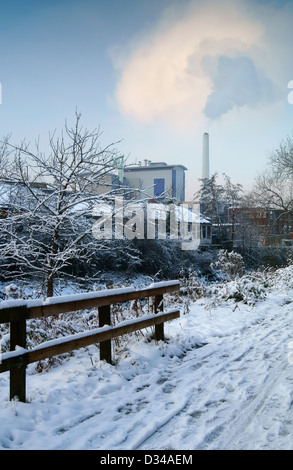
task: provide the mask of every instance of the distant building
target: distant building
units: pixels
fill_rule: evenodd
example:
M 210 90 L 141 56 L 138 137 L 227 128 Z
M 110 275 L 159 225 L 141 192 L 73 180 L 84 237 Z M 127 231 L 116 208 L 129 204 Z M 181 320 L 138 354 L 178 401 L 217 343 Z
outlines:
M 236 241 L 241 231 L 244 223 L 248 223 L 253 228 L 258 237 L 258 241 L 264 245 L 274 245 L 293 246 L 293 214 L 277 209 L 270 209 L 259 207 L 253 207 L 247 208 L 229 208 L 227 211 L 227 219 L 228 223 L 233 224 L 235 237 Z
M 188 169 L 182 165 L 168 165 L 163 162 L 152 162 L 148 160 L 145 160 L 145 165 L 138 165 L 126 167 L 124 169 L 124 184 L 136 190 L 136 196 L 139 198 L 147 198 L 165 200 L 171 199 L 177 202 L 183 202 L 185 199 L 185 171 Z
M 86 189 L 88 191 L 95 195 L 99 194 L 103 195 L 112 191 L 112 190 L 119 189 L 121 185 L 119 179 L 117 175 L 111 173 L 107 173 L 99 178 L 98 182 L 94 181 L 91 181 L 91 174 L 86 172 L 83 176 L 84 180 L 83 185 Z

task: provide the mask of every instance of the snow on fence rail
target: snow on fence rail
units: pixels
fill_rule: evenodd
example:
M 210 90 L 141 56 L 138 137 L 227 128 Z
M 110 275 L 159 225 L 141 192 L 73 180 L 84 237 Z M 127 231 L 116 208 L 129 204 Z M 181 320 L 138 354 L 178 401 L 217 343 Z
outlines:
M 179 291 L 180 287 L 179 280 L 154 283 L 144 289 L 126 288 L 110 289 L 101 291 L 48 298 L 44 301 L 38 300 L 8 300 L 0 303 L 0 323 L 10 323 L 10 351 L 0 355 L 0 373 L 10 370 L 10 400 L 16 397 L 21 401 L 26 402 L 26 368 L 28 364 L 58 355 L 96 343 L 100 343 L 100 359 L 111 363 L 111 340 L 119 336 L 151 326 L 155 326 L 155 336 L 157 340 L 164 340 L 163 324 L 167 321 L 180 317 L 180 310 L 171 310 L 163 313 L 163 294 Z M 26 321 L 33 318 L 46 317 L 91 308 L 98 308 L 99 328 L 45 342 L 30 350 L 26 349 Z M 111 326 L 110 309 L 111 305 L 154 296 L 154 314 L 143 316 L 137 319 L 125 321 L 116 326 Z

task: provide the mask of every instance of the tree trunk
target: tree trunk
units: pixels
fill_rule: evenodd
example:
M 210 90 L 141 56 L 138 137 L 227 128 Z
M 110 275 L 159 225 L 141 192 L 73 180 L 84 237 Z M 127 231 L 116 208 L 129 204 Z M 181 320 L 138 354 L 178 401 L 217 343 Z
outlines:
M 53 271 L 47 275 L 46 288 L 47 293 L 46 291 L 47 298 L 49 297 L 53 297 L 54 279 Z
M 52 239 L 51 251 L 50 255 L 49 264 L 49 269 L 47 275 L 47 297 L 52 297 L 54 293 L 54 256 L 56 255 L 57 251 L 57 243 L 59 232 L 59 226 L 55 227 Z

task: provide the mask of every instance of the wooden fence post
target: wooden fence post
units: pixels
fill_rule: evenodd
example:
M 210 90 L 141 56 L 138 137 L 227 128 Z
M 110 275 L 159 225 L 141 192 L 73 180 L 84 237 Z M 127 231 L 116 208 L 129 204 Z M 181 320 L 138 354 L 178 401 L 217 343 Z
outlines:
M 11 400 L 17 397 L 19 401 L 24 402 L 26 401 L 26 363 L 20 362 L 17 366 L 13 367 L 10 371 L 10 400 Z M 24 318 L 19 320 L 11 321 L 10 326 L 10 349 L 11 351 L 15 350 L 16 346 L 26 348 L 26 318 L 25 314 L 27 309 L 23 307 L 19 309 L 19 313 L 23 311 Z
M 164 338 L 164 325 L 162 322 L 161 324 L 155 325 L 155 337 L 157 341 L 162 340 L 163 342 Z M 160 312 L 158 311 L 163 311 L 163 295 L 161 294 L 156 296 L 155 297 L 154 307 L 155 309 L 155 313 Z
M 111 325 L 110 305 L 106 305 L 98 308 L 99 316 L 99 327 L 101 327 L 105 325 Z M 110 339 L 100 343 L 100 360 L 105 360 L 109 363 L 112 363 L 111 350 L 111 339 Z

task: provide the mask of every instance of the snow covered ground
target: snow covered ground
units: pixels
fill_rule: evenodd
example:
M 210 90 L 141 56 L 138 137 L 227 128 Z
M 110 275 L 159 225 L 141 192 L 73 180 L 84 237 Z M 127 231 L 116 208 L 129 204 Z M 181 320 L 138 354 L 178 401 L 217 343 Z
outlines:
M 282 271 L 282 275 L 268 291 L 266 297 L 252 305 L 226 300 L 211 306 L 209 297 L 201 298 L 191 304 L 189 313 L 165 325 L 167 341 L 157 344 L 146 337 L 134 335 L 126 341 L 115 366 L 100 361 L 97 345 L 77 351 L 59 365 L 37 375 L 34 364 L 27 369 L 27 403 L 9 402 L 9 373 L 0 374 L 0 449 L 137 450 L 260 449 L 293 449 L 293 362 L 292 358 L 293 324 L 292 267 L 290 271 Z

